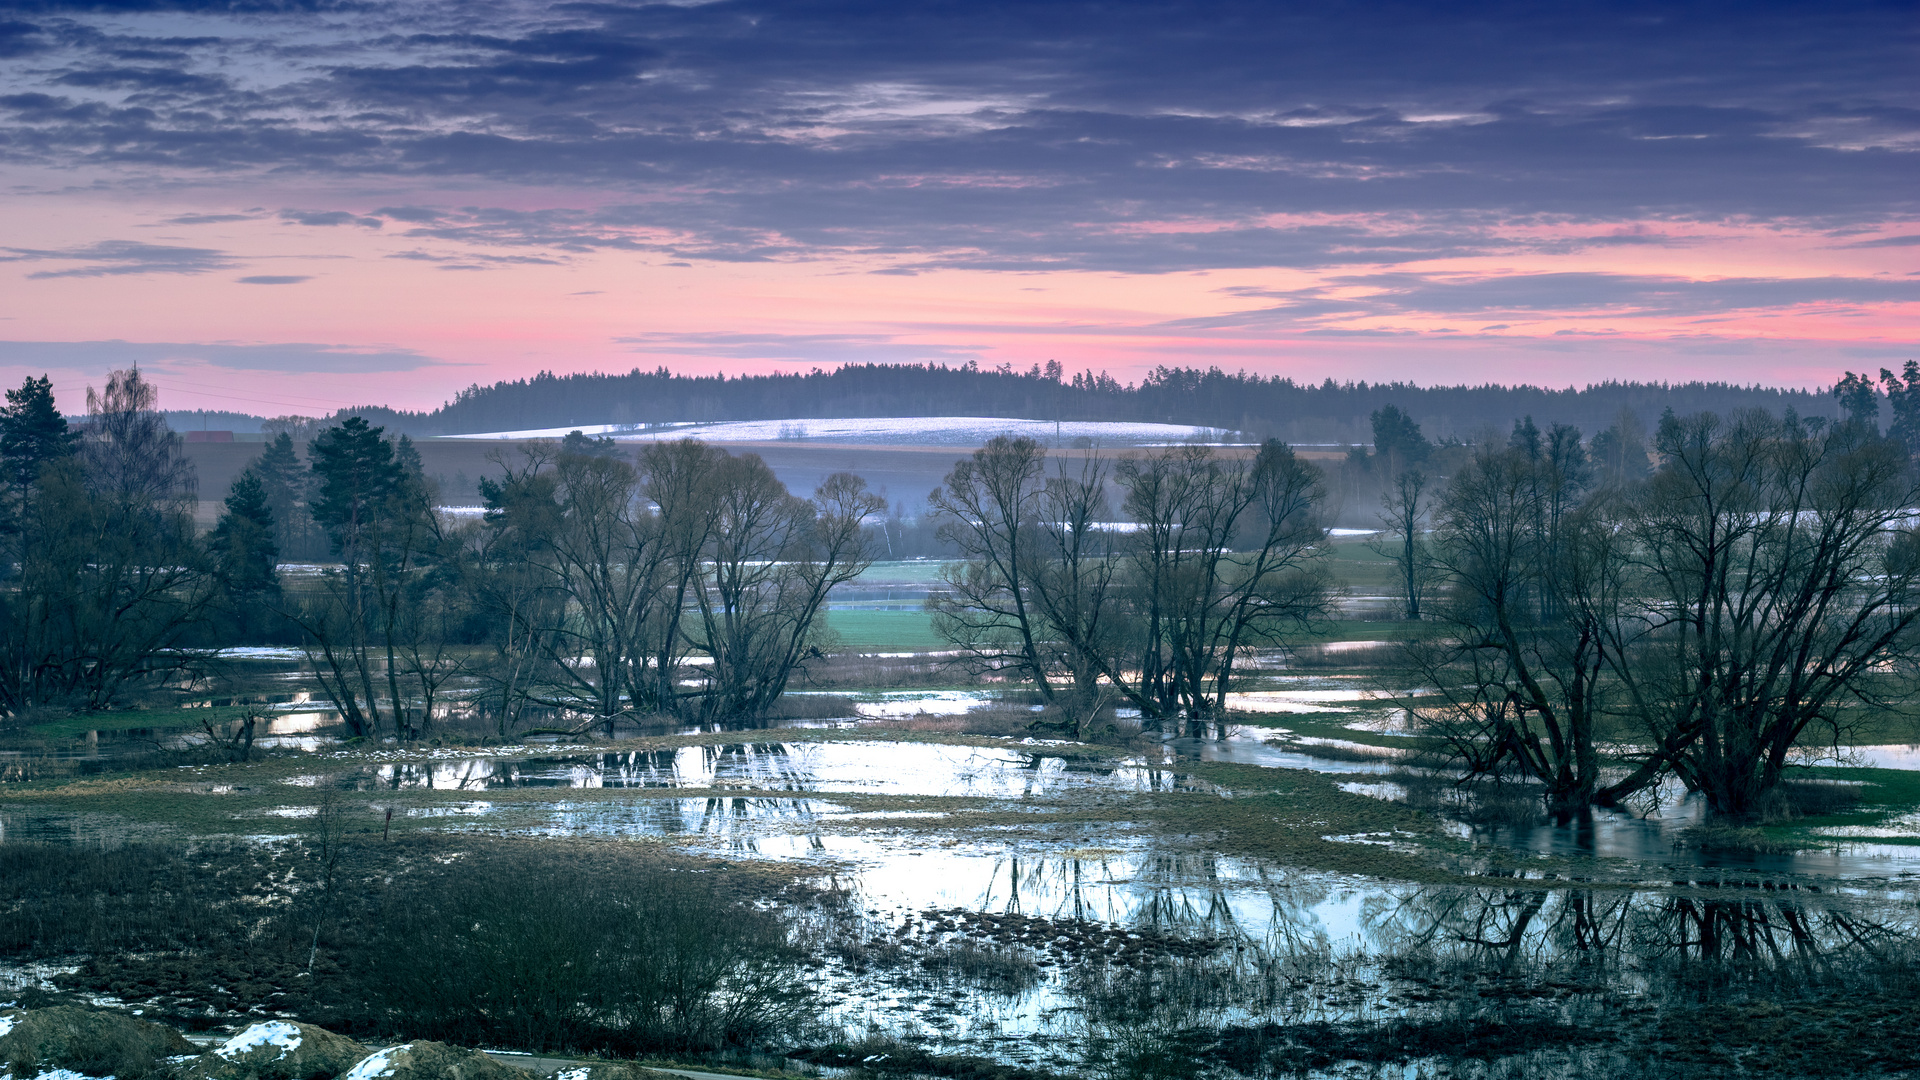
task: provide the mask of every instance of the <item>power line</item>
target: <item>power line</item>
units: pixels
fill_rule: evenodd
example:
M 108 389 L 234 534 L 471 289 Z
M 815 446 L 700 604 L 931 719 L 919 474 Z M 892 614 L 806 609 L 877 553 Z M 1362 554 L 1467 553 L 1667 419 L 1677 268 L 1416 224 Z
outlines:
M 201 389 L 199 384 L 181 382 L 169 385 L 148 379 L 149 384 L 163 391 L 257 404 L 275 405 L 291 409 L 307 409 L 319 406 L 328 406 L 336 408 L 350 408 L 366 402 L 351 402 L 335 399 L 309 398 L 302 402 L 226 394 L 211 390 Z M 70 388 L 56 383 L 55 392 L 79 392 L 81 388 L 92 388 L 86 384 L 76 384 Z

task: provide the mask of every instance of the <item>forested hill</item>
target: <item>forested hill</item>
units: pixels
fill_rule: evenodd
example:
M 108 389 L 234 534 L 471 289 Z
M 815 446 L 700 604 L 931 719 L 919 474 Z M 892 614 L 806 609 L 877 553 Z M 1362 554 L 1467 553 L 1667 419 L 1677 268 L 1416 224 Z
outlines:
M 1366 442 L 1370 439 L 1369 415 L 1387 403 L 1413 415 L 1430 437 L 1469 436 L 1486 425 L 1505 431 L 1519 417 L 1573 424 L 1590 433 L 1612 424 L 1624 407 L 1650 426 L 1668 407 L 1681 414 L 1758 407 L 1777 413 L 1789 406 L 1803 415 L 1835 415 L 1837 406 L 1830 394 L 1718 383 L 1651 384 L 1607 382 L 1576 390 L 1494 385 L 1422 387 L 1407 383 L 1323 382 L 1317 385 L 1211 369 L 1159 368 L 1136 386 L 1091 373 L 1065 378 L 1057 366 L 1024 372 L 935 365 L 851 365 L 831 371 L 729 377 L 675 375 L 664 369 L 619 374 L 537 375 L 529 379 L 470 387 L 432 413 L 404 413 L 382 408 L 346 410 L 414 435 L 443 435 L 579 425 L 801 418 L 960 415 L 1072 420 L 1147 421 L 1201 425 L 1306 443 Z

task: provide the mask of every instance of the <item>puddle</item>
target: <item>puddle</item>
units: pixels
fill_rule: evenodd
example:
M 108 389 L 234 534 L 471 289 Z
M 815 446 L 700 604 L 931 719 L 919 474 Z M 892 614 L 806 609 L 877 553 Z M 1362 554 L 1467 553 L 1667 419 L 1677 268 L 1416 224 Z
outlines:
M 427 788 L 438 790 L 486 790 L 500 788 L 737 788 L 756 791 L 833 792 L 1019 798 L 1056 795 L 1082 790 L 1134 791 L 1213 790 L 1212 786 L 1142 758 L 1078 757 L 1036 750 L 905 743 L 851 741 L 815 743 L 758 742 L 508 760 L 464 759 L 392 763 L 342 773 L 342 784 L 360 790 Z
M 1085 983 L 1169 963 L 1214 980 L 1220 990 L 1206 1022 L 1235 1023 L 1270 1019 L 1347 1021 L 1440 1012 L 1447 1005 L 1397 980 L 1394 957 L 1419 957 L 1418 970 L 1449 961 L 1503 968 L 1578 962 L 1610 964 L 1607 992 L 1629 994 L 1645 990 L 1653 967 L 1672 960 L 1731 960 L 1737 956 L 1775 955 L 1785 962 L 1826 959 L 1915 933 L 1909 895 L 1860 903 L 1846 897 L 1736 891 L 1733 899 L 1644 891 L 1545 890 L 1400 886 L 1339 875 L 1300 873 L 1224 856 L 1154 851 L 1147 842 L 1108 841 L 1099 846 L 918 848 L 887 840 L 827 836 L 817 838 L 819 852 L 857 867 L 837 880 L 882 939 L 944 946 L 970 941 L 1018 950 L 1040 964 L 1040 983 L 1023 994 L 974 993 L 944 1010 L 932 1007 L 924 971 L 840 973 L 828 983 L 842 1000 L 836 1019 L 878 1023 L 941 1046 L 1005 1054 L 1004 1038 L 1028 1039 L 1055 1030 L 1063 1013 L 1093 1019 Z M 1170 956 L 1140 946 L 1174 943 Z
M 1920 870 L 1920 846 L 1863 842 L 1835 843 L 1831 849 L 1776 853 L 1700 849 L 1684 833 L 1707 823 L 1705 802 L 1692 795 L 1663 801 L 1660 812 L 1645 817 L 1618 810 L 1595 808 L 1556 820 L 1548 817 L 1534 824 L 1508 824 L 1470 827 L 1468 837 L 1476 843 L 1497 845 L 1520 851 L 1567 857 L 1594 856 L 1621 858 L 1683 870 L 1702 869 L 1839 878 L 1887 877 Z M 1838 840 L 1917 835 L 1914 831 L 1863 831 L 1824 830 L 1821 834 Z
M 711 841 L 730 854 L 791 857 L 824 850 L 815 839 L 791 833 L 816 826 L 824 816 L 846 813 L 846 808 L 815 800 L 737 797 L 727 798 L 648 799 L 627 803 L 553 803 L 540 808 L 541 822 L 511 829 L 515 834 L 554 837 L 594 836 L 598 837 L 688 839 Z M 485 803 L 465 808 L 467 815 L 478 817 L 492 812 Z M 494 824 L 483 820 L 476 828 L 491 830 Z
M 1908 744 L 1888 744 L 1856 746 L 1843 749 L 1837 761 L 1831 754 L 1817 760 L 1819 764 L 1839 764 L 1848 766 L 1903 770 L 1920 770 L 1920 745 Z
M 1289 689 L 1229 693 L 1226 698 L 1228 709 L 1256 713 L 1314 713 L 1349 712 L 1352 704 L 1390 699 L 1393 695 L 1381 691 L 1361 689 Z
M 1300 769 L 1332 774 L 1376 774 L 1388 772 L 1398 767 L 1392 759 L 1394 752 L 1335 740 L 1302 740 L 1285 746 L 1266 741 L 1274 734 L 1273 729 L 1255 728 L 1230 729 L 1227 739 L 1180 738 L 1167 741 L 1164 746 L 1179 758 L 1256 765 L 1274 768 Z M 1313 742 L 1332 747 L 1350 748 L 1376 756 L 1371 760 L 1340 760 L 1321 756 L 1291 748 Z
M 901 691 L 861 694 L 856 697 L 854 707 L 860 717 L 874 719 L 902 719 L 918 715 L 951 716 L 963 715 L 975 709 L 994 705 L 998 700 L 994 694 L 985 692 L 948 690 L 944 691 Z

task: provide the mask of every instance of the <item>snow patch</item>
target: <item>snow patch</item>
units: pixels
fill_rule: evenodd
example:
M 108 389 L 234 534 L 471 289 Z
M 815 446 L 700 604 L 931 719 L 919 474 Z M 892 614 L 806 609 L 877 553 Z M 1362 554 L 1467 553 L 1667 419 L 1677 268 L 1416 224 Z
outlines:
M 94 1078 L 68 1069 L 53 1069 L 40 1072 L 35 1076 L 33 1080 L 114 1080 L 114 1077 Z
M 307 655 L 301 648 L 253 646 L 254 647 L 232 647 L 214 650 L 215 655 L 231 659 L 301 660 Z
M 287 1053 L 299 1047 L 302 1040 L 298 1027 L 282 1021 L 271 1021 L 252 1025 L 215 1050 L 217 1055 L 230 1059 L 262 1046 L 269 1045 L 279 1047 L 281 1052 L 275 1057 L 285 1057 Z
M 395 1071 L 389 1056 L 410 1049 L 412 1044 L 400 1044 L 377 1051 L 361 1061 L 339 1079 L 342 1080 L 375 1080 L 379 1077 L 392 1075 Z
M 589 1072 L 587 1068 L 581 1067 L 570 1069 L 563 1069 L 555 1074 L 553 1080 L 588 1080 Z
M 850 443 L 976 447 L 1001 434 L 1030 437 L 1050 445 L 1084 438 L 1097 445 L 1154 445 L 1199 440 L 1215 442 L 1233 438 L 1237 433 L 1196 426 L 1152 423 L 1063 421 L 992 417 L 940 416 L 936 417 L 816 418 L 681 424 L 649 427 L 637 424 L 575 425 L 562 427 L 463 434 L 452 438 L 490 439 L 562 438 L 572 430 L 629 441 L 674 440 L 690 437 L 713 443 L 749 442 Z
M 10 1033 L 17 1024 L 17 1017 L 12 1015 L 0 1016 L 0 1037 L 3 1037 Z

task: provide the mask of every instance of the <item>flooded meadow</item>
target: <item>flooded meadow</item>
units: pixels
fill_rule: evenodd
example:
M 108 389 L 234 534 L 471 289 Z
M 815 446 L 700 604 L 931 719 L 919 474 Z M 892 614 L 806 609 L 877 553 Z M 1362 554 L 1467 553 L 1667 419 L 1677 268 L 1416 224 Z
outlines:
M 288 876 L 258 885 L 267 906 L 301 904 L 297 881 L 322 845 L 349 843 L 374 863 L 396 851 L 389 876 L 480 851 L 655 852 L 698 874 L 778 874 L 753 903 L 783 918 L 816 1008 L 814 1035 L 788 1050 L 783 1068 L 837 1071 L 883 1054 L 925 1073 L 959 1076 L 957 1061 L 1019 1077 L 1085 1075 L 1099 1062 L 1182 1062 L 1171 1075 L 1577 1075 L 1597 1061 L 1684 1061 L 1733 1068 L 1676 1016 L 1726 1016 L 1773 996 L 1891 993 L 1920 933 L 1920 862 L 1905 746 L 1865 747 L 1807 774 L 1845 797 L 1761 836 L 1723 837 L 1685 793 L 1665 787 L 1637 807 L 1550 818 L 1528 791 L 1465 789 L 1426 758 L 1383 695 L 1361 676 L 1273 673 L 1233 702 L 1239 722 L 1205 739 L 1135 737 L 1105 745 L 952 731 L 956 720 L 1029 710 L 1016 694 L 946 687 L 818 694 L 846 710 L 761 730 L 549 735 L 495 745 L 344 742 L 331 714 L 290 705 L 259 727 L 251 761 L 207 761 L 219 729 L 93 733 L 41 753 L 45 778 L 0 786 L 0 847 L 106 851 L 137 845 L 240 845 Z M 76 992 L 221 1024 L 276 1012 L 270 989 L 257 1001 L 122 993 L 94 957 L 78 956 L 59 971 L 16 964 L 0 974 L 17 988 Z

